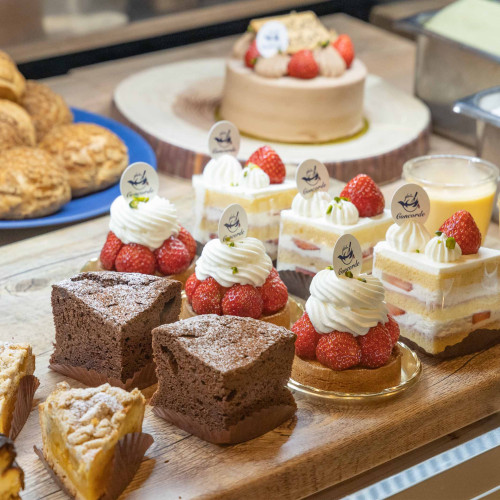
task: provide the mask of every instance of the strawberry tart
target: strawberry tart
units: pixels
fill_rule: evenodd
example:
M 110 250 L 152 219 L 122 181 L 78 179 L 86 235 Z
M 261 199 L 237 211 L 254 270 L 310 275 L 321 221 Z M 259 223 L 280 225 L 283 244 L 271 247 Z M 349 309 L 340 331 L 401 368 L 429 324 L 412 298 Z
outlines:
M 106 270 L 122 272 L 130 272 L 164 276 L 184 282 L 193 271 L 196 252 L 196 242 L 189 232 L 178 223 L 176 207 L 168 200 L 159 196 L 155 196 L 151 199 L 143 197 L 134 197 L 130 202 L 122 196 L 118 196 L 113 202 L 110 209 L 111 215 L 108 235 L 100 254 L 100 266 Z
M 183 304 L 181 319 L 206 314 L 229 315 L 243 317 L 249 317 L 289 328 L 290 324 L 290 314 L 287 288 L 272 265 L 271 259 L 266 253 L 262 242 L 252 237 L 245 237 L 225 244 L 216 238 L 206 244 L 196 264 L 195 271 L 187 280 L 185 289 L 187 300 Z
M 297 272 L 312 276 L 330 264 L 332 247 L 342 234 L 352 234 L 360 243 L 363 254 L 362 272 L 371 272 L 373 249 L 376 243 L 385 239 L 385 234 L 392 222 L 390 211 L 385 209 L 385 202 L 383 194 L 373 180 L 368 175 L 360 174 L 348 182 L 339 197 L 331 198 L 327 192 L 318 191 L 308 198 L 304 198 L 300 193 L 295 196 L 290 210 L 286 210 L 281 213 L 277 267 L 278 271 L 285 276 L 287 271 Z
M 353 45 L 348 35 L 339 35 L 325 28 L 313 12 L 294 13 L 284 16 L 252 20 L 247 31 L 235 44 L 231 58 L 226 62 L 226 72 L 220 112 L 223 118 L 234 123 L 241 132 L 269 140 L 297 143 L 314 143 L 330 141 L 355 134 L 363 128 L 363 107 L 364 85 L 367 72 L 363 63 L 355 57 Z
M 290 207 L 297 190 L 293 182 L 285 179 L 286 172 L 285 166 L 277 153 L 269 146 L 263 146 L 256 150 L 249 158 L 243 168 L 235 157 L 227 154 L 212 159 L 205 167 L 203 174 L 193 176 L 193 185 L 195 192 L 195 217 L 194 236 L 196 240 L 203 244 L 216 237 L 219 220 L 224 208 L 233 203 L 239 203 L 245 210 L 248 217 L 248 235 L 263 241 L 268 254 L 275 260 L 277 254 L 280 218 L 281 211 Z
M 401 376 L 401 354 L 397 345 L 399 334 L 398 324 L 388 313 L 384 298 L 384 289 L 380 280 L 373 276 L 364 274 L 355 277 L 350 272 L 338 277 L 332 267 L 321 271 L 314 276 L 310 288 L 310 296 L 306 303 L 304 315 L 292 326 L 292 331 L 298 336 L 295 345 L 295 357 L 292 370 L 292 379 L 303 385 L 328 391 L 348 393 L 371 393 L 399 385 Z
M 401 334 L 409 343 L 434 356 L 449 357 L 474 352 L 500 341 L 500 251 L 481 247 L 481 234 L 470 212 L 461 210 L 445 221 L 432 239 L 423 226 L 423 222 L 407 221 L 403 224 L 391 226 L 387 234 L 387 241 L 378 243 L 375 248 L 373 274 L 379 278 L 384 285 L 389 309 L 400 326 Z

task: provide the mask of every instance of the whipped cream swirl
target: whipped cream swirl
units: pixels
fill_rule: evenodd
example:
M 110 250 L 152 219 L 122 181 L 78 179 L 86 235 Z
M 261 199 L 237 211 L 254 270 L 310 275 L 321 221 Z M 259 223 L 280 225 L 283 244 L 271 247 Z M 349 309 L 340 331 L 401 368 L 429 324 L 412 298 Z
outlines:
M 359 220 L 359 212 L 355 205 L 349 201 L 337 197 L 328 205 L 324 217 L 330 222 L 334 224 L 343 226 L 356 224 Z
M 245 167 L 242 171 L 239 181 L 239 186 L 246 187 L 252 189 L 261 189 L 270 186 L 270 178 L 266 172 L 256 165 L 250 164 L 249 166 Z
M 424 225 L 414 220 L 410 219 L 405 221 L 400 225 L 396 224 L 396 223 L 389 227 L 386 233 L 386 240 L 393 249 L 403 252 L 423 252 L 427 244 L 431 237 Z
M 361 275 L 357 278 L 338 277 L 334 271 L 326 269 L 321 271 L 314 276 L 310 286 L 310 296 L 307 301 L 305 308 L 316 331 L 320 333 L 328 333 L 334 330 L 348 332 L 355 336 L 365 335 L 371 327 L 376 326 L 379 322 L 386 323 L 388 311 L 384 301 L 385 297 L 383 285 L 379 279 L 371 275 Z
M 460 246 L 453 238 L 448 238 L 445 233 L 442 233 L 434 237 L 428 242 L 425 248 L 425 255 L 435 262 L 445 263 L 457 261 L 461 257 L 462 253 Z
M 202 253 L 196 264 L 195 272 L 198 279 L 204 280 L 212 276 L 222 287 L 229 287 L 238 283 L 244 285 L 248 284 L 258 287 L 262 286 L 266 280 L 272 268 L 271 258 L 266 254 L 264 244 L 259 240 L 252 237 L 246 237 L 234 241 L 234 247 L 222 242 L 218 239 L 214 239 L 208 242 L 203 249 Z
M 228 154 L 224 154 L 217 158 L 212 158 L 203 170 L 203 178 L 206 184 L 212 186 L 227 186 L 236 185 L 239 181 L 242 170 L 242 167 L 239 161 L 233 156 Z
M 123 196 L 119 196 L 113 202 L 110 209 L 111 216 L 109 228 L 124 244 L 137 243 L 145 246 L 152 250 L 159 248 L 165 240 L 172 236 L 177 236 L 180 230 L 180 226 L 178 222 L 176 207 L 168 200 L 162 197 L 156 196 L 147 202 L 138 202 L 137 208 L 131 208 L 128 202 Z
M 292 211 L 298 215 L 306 217 L 321 217 L 324 215 L 331 198 L 327 192 L 321 191 L 317 191 L 308 198 L 304 198 L 299 192 L 294 198 L 292 202 Z
M 345 61 L 338 51 L 329 43 L 328 46 L 323 48 L 317 48 L 314 52 L 314 56 L 319 68 L 319 75 L 327 77 L 340 77 L 346 70 L 346 65 Z
M 259 57 L 254 67 L 255 72 L 259 75 L 263 77 L 270 78 L 279 78 L 286 75 L 288 71 L 288 65 L 291 58 L 285 54 L 277 54 L 268 58 Z

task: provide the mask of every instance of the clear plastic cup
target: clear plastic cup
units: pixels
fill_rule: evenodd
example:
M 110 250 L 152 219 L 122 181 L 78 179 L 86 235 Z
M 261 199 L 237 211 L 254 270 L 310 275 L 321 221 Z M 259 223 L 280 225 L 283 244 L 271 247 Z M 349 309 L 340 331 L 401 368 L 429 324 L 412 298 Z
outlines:
M 415 158 L 406 162 L 403 167 L 403 178 L 408 182 L 412 182 L 424 187 L 429 196 L 431 205 L 430 214 L 425 225 L 431 233 L 436 232 L 445 220 L 459 210 L 467 210 L 472 214 L 481 232 L 484 241 L 490 222 L 499 176 L 499 169 L 491 163 L 480 158 L 458 155 L 429 155 Z

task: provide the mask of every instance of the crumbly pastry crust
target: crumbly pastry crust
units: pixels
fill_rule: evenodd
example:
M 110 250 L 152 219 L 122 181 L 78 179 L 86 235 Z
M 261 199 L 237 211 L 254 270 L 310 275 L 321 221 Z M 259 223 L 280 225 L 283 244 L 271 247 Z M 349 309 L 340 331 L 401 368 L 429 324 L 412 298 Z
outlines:
M 17 394 L 21 380 L 24 376 L 33 374 L 35 367 L 35 357 L 29 344 L 14 344 L 5 342 L 0 344 L 0 433 L 8 435 L 9 434 L 12 421 L 12 416 L 17 398 Z
M 0 99 L 0 121 L 7 123 L 16 129 L 22 144 L 28 146 L 34 146 L 36 143 L 36 139 L 35 128 L 32 119 L 25 109 L 16 103 L 6 99 Z
M 55 212 L 71 199 L 71 192 L 66 171 L 60 167 L 47 152 L 38 148 L 22 147 L 18 147 L 0 152 L 0 219 L 20 219 L 41 217 Z
M 290 328 L 290 309 L 289 302 L 282 309 L 275 313 L 267 315 L 263 315 L 259 320 L 268 323 L 287 328 Z M 194 311 L 189 303 L 187 299 L 183 299 L 181 312 L 180 315 L 180 319 L 186 319 L 198 316 Z
M 16 454 L 13 441 L 3 434 L 0 434 L 0 500 L 16 500 L 20 499 L 19 493 L 24 487 L 24 473 L 15 460 Z
M 71 493 L 79 500 L 97 500 L 103 493 L 111 468 L 115 444 L 127 433 L 141 431 L 145 407 L 145 398 L 137 388 L 130 392 L 105 384 L 95 388 L 71 388 L 66 382 L 58 383 L 56 390 L 50 394 L 46 401 L 39 405 L 39 415 L 42 434 L 44 457 Z
M 39 145 L 51 154 L 59 165 L 68 171 L 73 197 L 78 197 L 107 188 L 117 182 L 128 164 L 128 153 L 127 148 L 120 138 L 107 129 L 94 124 L 86 123 L 77 123 L 57 126 L 47 133 Z
M 41 83 L 29 79 L 26 83 L 26 90 L 21 99 L 20 103 L 31 117 L 36 131 L 36 137 L 37 141 L 41 141 L 48 132 L 57 125 L 70 124 L 73 120 L 73 116 L 63 97 L 53 91 L 47 86 Z
M 291 378 L 295 381 L 308 386 L 328 391 L 351 393 L 368 393 L 377 392 L 398 385 L 401 380 L 401 353 L 399 347 L 396 345 L 387 364 L 381 367 L 374 369 L 356 367 L 340 371 L 336 371 L 326 367 L 317 361 L 313 360 L 303 360 L 296 355 L 293 362 Z
M 15 63 L 5 52 L 0 51 L 0 98 L 4 98 L 13 101 L 19 101 L 25 90 L 25 80 L 23 76 L 19 71 Z

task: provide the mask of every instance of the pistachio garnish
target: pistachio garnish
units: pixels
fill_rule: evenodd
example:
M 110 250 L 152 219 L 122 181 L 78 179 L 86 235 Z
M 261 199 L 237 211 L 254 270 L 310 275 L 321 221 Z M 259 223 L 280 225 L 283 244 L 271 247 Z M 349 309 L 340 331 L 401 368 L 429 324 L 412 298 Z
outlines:
M 352 272 L 350 271 L 346 271 L 345 274 L 345 276 L 349 278 L 353 278 L 354 277 Z
M 333 205 L 330 204 L 327 209 L 326 214 L 331 214 L 331 213 L 333 209 Z
M 454 237 L 448 237 L 446 240 L 446 248 L 447 248 L 451 250 L 455 249 L 456 243 Z
M 139 204 L 139 202 L 147 202 L 149 201 L 149 197 L 135 196 L 133 196 L 133 198 L 129 203 L 130 208 L 135 209 L 137 209 Z
M 441 237 L 442 233 L 441 231 L 437 231 L 436 230 L 435 235 L 439 237 L 440 235 Z
M 232 274 L 237 274 L 238 272 L 238 268 L 236 267 L 231 267 L 232 271 Z

